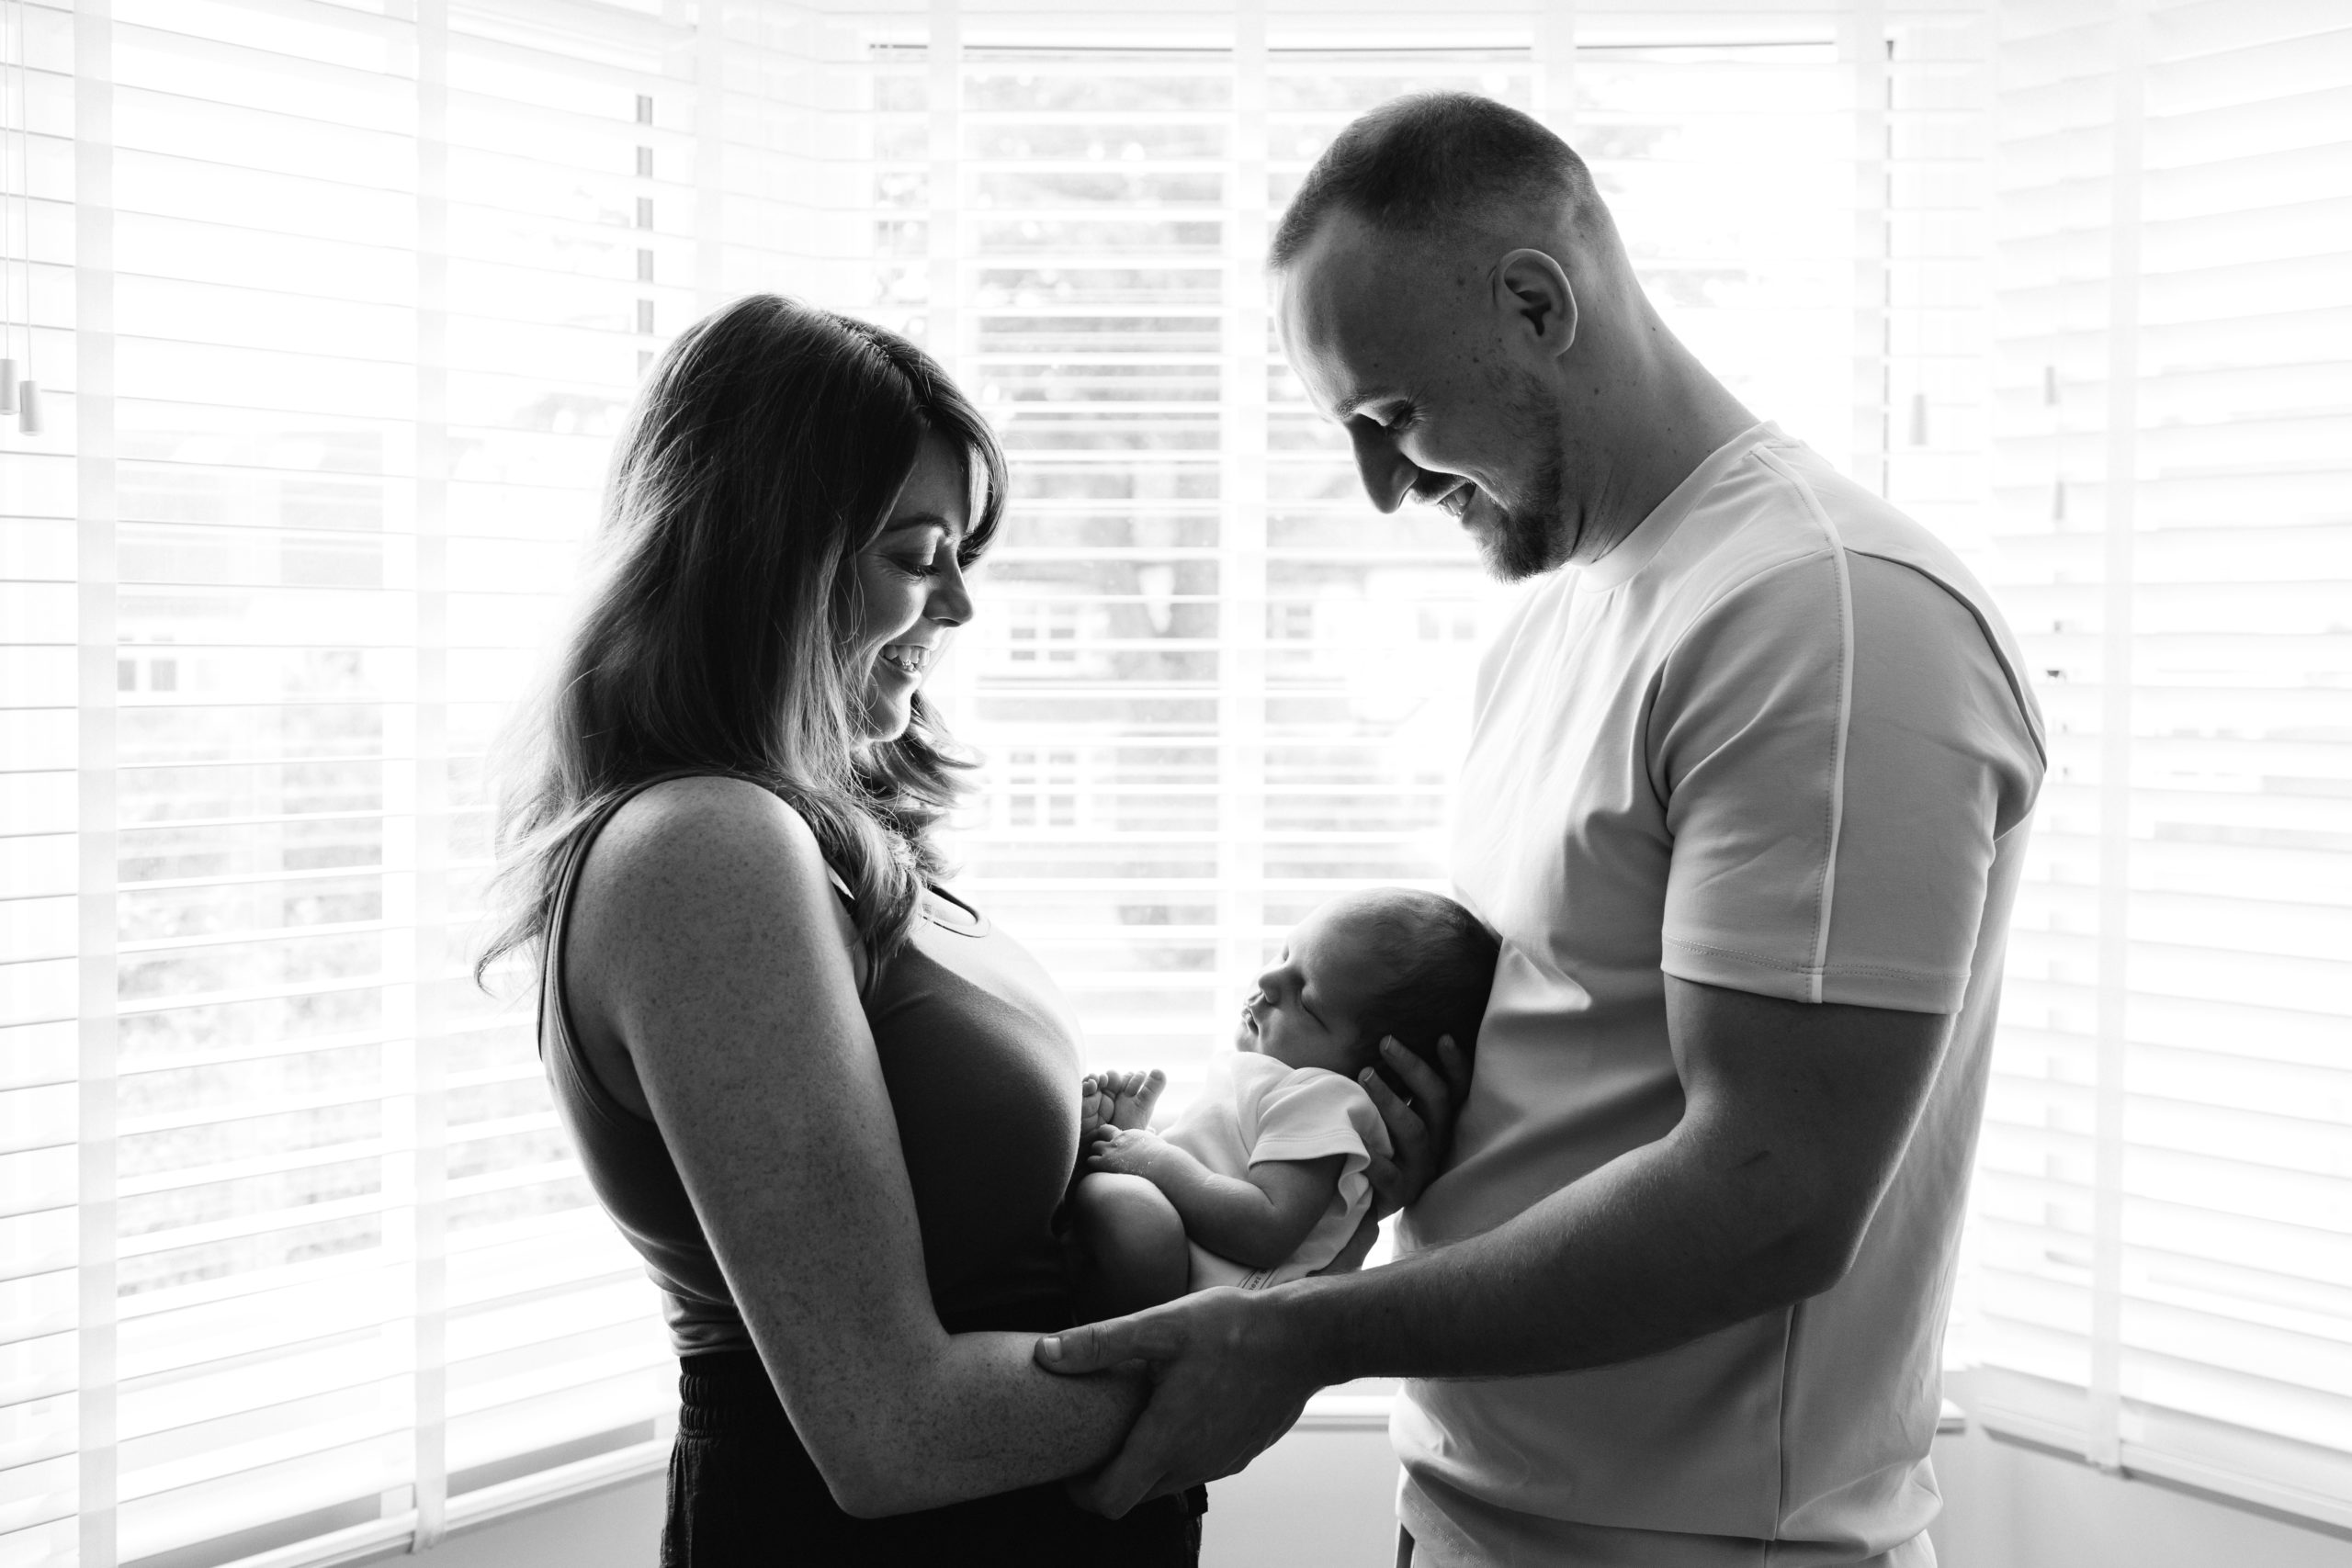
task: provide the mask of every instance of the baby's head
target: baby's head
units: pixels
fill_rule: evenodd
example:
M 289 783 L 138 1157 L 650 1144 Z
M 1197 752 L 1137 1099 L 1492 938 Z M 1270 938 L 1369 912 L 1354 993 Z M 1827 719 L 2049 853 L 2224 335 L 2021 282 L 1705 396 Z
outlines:
M 1437 895 L 1394 887 L 1347 894 L 1319 906 L 1295 928 L 1281 959 L 1262 974 L 1245 1010 L 1237 1043 L 1241 1050 L 1265 1055 L 1294 1067 L 1318 1066 L 1353 1077 L 1377 1062 L 1378 1043 L 1386 1035 L 1431 1060 L 1438 1037 L 1450 1034 L 1465 1055 L 1472 1049 L 1488 995 L 1498 951 L 1495 938 L 1460 904 Z

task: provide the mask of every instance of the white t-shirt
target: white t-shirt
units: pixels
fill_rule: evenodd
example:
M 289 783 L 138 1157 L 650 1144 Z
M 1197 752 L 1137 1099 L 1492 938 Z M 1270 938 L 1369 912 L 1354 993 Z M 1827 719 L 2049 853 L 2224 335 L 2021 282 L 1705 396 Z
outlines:
M 1336 1190 L 1326 1213 L 1290 1258 L 1273 1269 L 1255 1270 L 1192 1244 L 1191 1291 L 1228 1284 L 1254 1289 L 1303 1277 L 1329 1263 L 1353 1235 L 1369 1205 L 1368 1150 L 1388 1156 L 1391 1145 L 1375 1106 L 1361 1085 L 1340 1074 L 1314 1067 L 1295 1068 L 1263 1055 L 1236 1052 L 1212 1057 L 1202 1094 L 1160 1135 L 1218 1174 L 1245 1180 L 1251 1163 L 1344 1156 Z
M 1485 658 L 1476 697 L 1453 863 L 1460 897 L 1499 934 L 1502 951 L 1451 1164 L 1404 1219 L 1400 1251 L 1475 1236 L 1677 1124 L 1683 1103 L 1665 1022 L 1664 975 L 1771 997 L 1957 1015 L 1948 1059 L 1850 1273 L 1825 1294 L 1631 1363 L 1550 1377 L 1408 1383 L 1391 1429 L 1408 1474 L 1399 1508 L 1430 1562 L 1743 1565 L 1807 1568 L 1902 1553 L 1939 1507 L 1928 1454 L 1939 1407 L 1939 1349 L 1996 1006 L 2006 925 L 2043 763 L 2041 722 L 2014 642 L 1982 587 L 1934 537 L 1768 424 L 1715 451 L 1603 560 L 1541 580 Z

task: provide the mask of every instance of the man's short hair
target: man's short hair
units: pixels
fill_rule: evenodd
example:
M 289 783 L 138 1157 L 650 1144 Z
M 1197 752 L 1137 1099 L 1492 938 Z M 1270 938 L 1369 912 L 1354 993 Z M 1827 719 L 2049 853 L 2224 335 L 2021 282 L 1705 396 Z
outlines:
M 1345 210 L 1382 231 L 1429 237 L 1456 231 L 1492 213 L 1565 203 L 1580 225 L 1608 220 L 1587 165 L 1563 140 L 1530 115 L 1487 97 L 1460 91 L 1408 95 L 1384 102 L 1350 123 L 1317 160 L 1283 215 L 1270 247 L 1269 265 L 1279 271 L 1294 264 L 1333 212 Z
M 1499 953 L 1498 941 L 1461 904 L 1437 894 L 1391 886 L 1368 892 L 1362 913 L 1388 972 L 1386 982 L 1363 1012 L 1375 1046 L 1379 1036 L 1394 1036 L 1403 1046 L 1434 1064 L 1437 1038 L 1449 1034 L 1466 1057 L 1473 1050 L 1485 1011 Z

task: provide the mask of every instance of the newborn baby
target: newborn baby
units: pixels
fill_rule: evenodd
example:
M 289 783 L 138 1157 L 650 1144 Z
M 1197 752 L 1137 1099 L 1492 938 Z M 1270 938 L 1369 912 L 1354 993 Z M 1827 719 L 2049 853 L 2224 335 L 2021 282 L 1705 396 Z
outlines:
M 1319 907 L 1295 928 L 1281 961 L 1264 973 L 1244 1010 L 1234 1055 L 1214 1059 L 1203 1096 L 1162 1133 L 1146 1125 L 1164 1076 L 1101 1075 L 1082 1086 L 1083 1174 L 1073 1194 L 1072 1219 L 1080 1251 L 1079 1309 L 1087 1319 L 1120 1314 L 1217 1284 L 1258 1288 L 1298 1278 L 1329 1264 L 1354 1235 L 1369 1205 L 1368 1158 L 1391 1154 L 1387 1133 L 1360 1076 L 1379 1067 L 1379 1043 L 1388 1037 L 1432 1061 L 1438 1037 L 1448 1035 L 1466 1053 L 1472 1048 L 1498 959 L 1497 941 L 1462 906 L 1437 895 L 1385 887 L 1340 897 Z

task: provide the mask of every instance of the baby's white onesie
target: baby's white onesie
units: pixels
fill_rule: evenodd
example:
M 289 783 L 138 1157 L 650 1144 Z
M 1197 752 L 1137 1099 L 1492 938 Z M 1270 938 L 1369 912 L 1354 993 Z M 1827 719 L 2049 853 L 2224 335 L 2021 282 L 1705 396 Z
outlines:
M 1293 1255 L 1273 1269 L 1254 1270 L 1192 1243 L 1190 1291 L 1227 1284 L 1256 1289 L 1302 1277 L 1330 1263 L 1354 1234 L 1370 1204 L 1369 1152 L 1388 1156 L 1392 1145 L 1375 1106 L 1362 1085 L 1335 1072 L 1315 1067 L 1293 1068 L 1266 1055 L 1237 1052 L 1212 1057 L 1203 1094 L 1160 1134 L 1217 1174 L 1245 1179 L 1251 1162 L 1344 1156 L 1331 1204 Z

